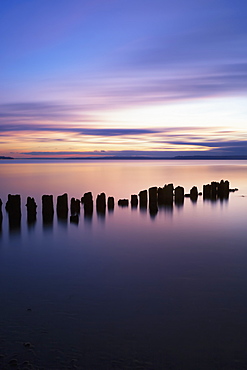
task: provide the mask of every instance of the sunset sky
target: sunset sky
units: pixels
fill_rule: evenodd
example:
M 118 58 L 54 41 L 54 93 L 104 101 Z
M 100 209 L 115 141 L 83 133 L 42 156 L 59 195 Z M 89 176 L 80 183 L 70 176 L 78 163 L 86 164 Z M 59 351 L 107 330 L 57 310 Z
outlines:
M 219 155 L 247 155 L 247 0 L 49 0 L 2 0 L 0 6 L 0 156 L 24 157 L 113 156 L 165 156 L 202 154 Z

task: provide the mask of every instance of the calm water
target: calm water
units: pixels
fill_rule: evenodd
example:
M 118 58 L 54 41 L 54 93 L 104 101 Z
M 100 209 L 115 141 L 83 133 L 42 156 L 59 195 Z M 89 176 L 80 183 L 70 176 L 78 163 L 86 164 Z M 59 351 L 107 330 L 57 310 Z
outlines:
M 247 161 L 120 161 L 79 162 L 65 161 L 50 162 L 34 161 L 5 161 L 0 163 L 0 197 L 5 205 L 8 193 L 14 194 L 19 193 L 22 197 L 22 213 L 21 228 L 13 230 L 9 229 L 8 219 L 3 206 L 3 219 L 0 240 L 0 368 L 7 369 L 16 364 L 22 369 L 32 368 L 37 369 L 164 369 L 247 369 Z M 78 226 L 54 217 L 53 224 L 43 225 L 40 206 L 42 194 L 58 195 L 67 192 L 70 197 L 81 197 L 84 192 L 92 191 L 94 196 L 103 191 L 116 199 L 127 197 L 151 186 L 162 186 L 169 182 L 184 186 L 187 193 L 194 184 L 201 190 L 203 184 L 228 178 L 231 188 L 239 188 L 239 192 L 231 193 L 228 200 L 214 202 L 204 201 L 200 196 L 195 204 L 186 198 L 182 207 L 161 208 L 155 217 L 151 217 L 148 211 L 115 206 L 115 211 L 99 216 L 94 209 L 93 218 L 85 218 L 82 208 Z M 27 195 L 35 198 L 38 204 L 37 222 L 32 225 L 27 225 L 25 205 Z

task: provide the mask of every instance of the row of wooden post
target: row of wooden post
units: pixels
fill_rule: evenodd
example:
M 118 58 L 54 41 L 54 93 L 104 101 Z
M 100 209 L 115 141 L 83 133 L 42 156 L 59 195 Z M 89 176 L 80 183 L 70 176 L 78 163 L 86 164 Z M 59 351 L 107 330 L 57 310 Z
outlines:
M 147 208 L 148 203 L 151 214 L 158 212 L 158 206 L 167 205 L 172 205 L 174 200 L 176 205 L 183 204 L 184 197 L 190 197 L 192 201 L 197 201 L 198 196 L 203 195 L 204 200 L 209 199 L 213 200 L 220 199 L 227 199 L 230 191 L 235 191 L 238 189 L 230 189 L 228 181 L 221 180 L 220 182 L 211 182 L 211 184 L 203 185 L 203 193 L 198 192 L 198 188 L 195 186 L 192 187 L 189 194 L 184 194 L 184 188 L 180 186 L 174 188 L 173 184 L 167 184 L 162 187 L 152 187 L 147 190 L 140 191 L 139 194 L 132 194 L 130 200 L 131 207 L 136 208 L 139 202 L 140 208 Z M 93 212 L 93 196 L 91 192 L 87 192 L 80 200 L 72 197 L 70 204 L 70 210 L 71 214 L 70 218 L 72 222 L 78 222 L 79 218 L 81 204 L 84 204 L 84 213 L 90 216 Z M 20 195 L 13 195 L 9 194 L 7 202 L 5 207 L 10 219 L 18 221 L 21 217 L 21 199 Z M 54 214 L 53 195 L 42 195 L 42 210 L 43 220 L 48 222 L 53 219 Z M 96 209 L 98 213 L 104 213 L 107 205 L 108 210 L 113 210 L 115 204 L 113 196 L 106 198 L 105 192 L 97 195 L 96 202 Z M 66 193 L 57 197 L 56 211 L 59 218 L 67 218 L 69 210 L 68 203 L 68 196 Z M 27 217 L 29 222 L 36 221 L 37 205 L 34 198 L 28 197 L 26 205 L 27 209 Z M 129 205 L 129 199 L 118 199 L 118 205 L 124 207 Z M 0 198 L 0 222 L 2 222 L 2 202 Z

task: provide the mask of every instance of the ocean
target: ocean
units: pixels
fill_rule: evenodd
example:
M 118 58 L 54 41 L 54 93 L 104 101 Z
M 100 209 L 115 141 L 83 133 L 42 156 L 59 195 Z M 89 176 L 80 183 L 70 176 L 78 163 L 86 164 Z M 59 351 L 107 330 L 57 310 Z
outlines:
M 246 343 L 247 333 L 247 161 L 160 160 L 156 161 L 140 160 L 5 160 L 0 162 L 0 197 L 3 203 L 0 239 L 0 368 L 67 369 L 107 370 L 112 369 L 190 369 L 194 370 L 235 369 L 247 369 Z M 121 198 L 130 199 L 131 195 L 154 186 L 160 187 L 173 182 L 174 187 L 183 186 L 187 194 L 194 185 L 202 192 L 203 185 L 224 179 L 230 181 L 230 188 L 239 190 L 230 193 L 228 197 L 209 199 L 200 196 L 195 201 L 186 196 L 182 202 L 159 206 L 156 212 L 150 212 L 149 207 L 119 207 L 117 201 Z M 83 205 L 77 222 L 70 222 L 70 211 L 67 218 L 58 218 L 56 212 L 51 222 L 43 222 L 41 199 L 43 194 L 53 194 L 54 206 L 58 195 L 67 193 L 69 200 L 73 197 L 80 199 L 87 192 L 92 192 L 94 201 L 93 214 L 84 214 Z M 21 219 L 19 223 L 12 225 L 5 208 L 9 194 L 21 194 Z M 95 202 L 97 195 L 103 192 L 115 199 L 115 209 L 97 213 Z M 28 196 L 34 197 L 37 204 L 37 219 L 31 222 L 27 220 L 26 201 Z

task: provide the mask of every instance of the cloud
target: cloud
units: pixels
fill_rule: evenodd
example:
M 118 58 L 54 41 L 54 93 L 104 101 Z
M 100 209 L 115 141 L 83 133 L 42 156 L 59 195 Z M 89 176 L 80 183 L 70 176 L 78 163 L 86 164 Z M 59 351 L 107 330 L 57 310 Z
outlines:
M 121 157 L 149 157 L 153 158 L 158 157 L 172 157 L 176 155 L 227 155 L 231 156 L 242 155 L 247 155 L 247 140 L 240 141 L 216 141 L 212 143 L 210 141 L 203 143 L 202 142 L 196 143 L 192 141 L 188 141 L 170 142 L 169 143 L 175 145 L 172 151 L 167 149 L 161 150 L 162 149 L 154 150 L 110 150 L 88 151 L 37 151 L 23 152 L 18 154 L 24 155 L 37 156 L 49 156 L 54 157 L 59 156 L 90 157 L 112 157 L 116 156 Z M 192 146 L 203 146 L 208 149 L 204 151 L 198 150 L 194 150 Z M 184 145 L 191 149 L 184 150 Z
M 210 148 L 223 148 L 227 149 L 236 148 L 245 148 L 247 152 L 247 140 L 237 141 L 227 141 L 223 140 L 221 141 L 217 140 L 211 141 L 207 141 L 204 137 L 204 141 L 199 141 L 197 142 L 193 141 L 193 136 L 191 141 L 185 140 L 177 141 L 169 140 L 169 143 L 175 145 L 179 145 L 198 146 L 202 146 Z
M 51 125 L 17 124 L 13 125 L 7 124 L 0 124 L 0 132 L 21 132 L 25 131 L 40 132 L 57 132 L 72 133 L 85 136 L 105 136 L 109 137 L 114 136 L 129 136 L 136 135 L 155 134 L 166 131 L 165 129 L 137 128 L 103 128 L 73 127 L 55 126 Z M 167 129 L 168 132 L 171 129 Z
M 109 157 L 109 158 L 117 156 L 118 157 L 152 157 L 150 158 L 170 156 L 168 157 L 175 156 L 174 152 L 164 151 L 155 151 L 133 150 L 128 150 L 110 151 L 101 151 L 87 151 L 83 152 L 77 151 L 79 152 L 73 151 L 38 151 L 24 152 L 18 153 L 22 155 L 39 156 L 45 156 L 58 157 L 63 156 L 84 157 Z
M 100 121 L 100 119 L 95 117 L 91 114 L 87 114 L 88 107 L 82 105 L 78 106 L 75 104 L 67 104 L 63 102 L 52 103 L 46 102 L 16 102 L 5 104 L 0 104 L 0 120 L 10 122 L 20 122 L 37 121 L 41 121 L 70 122 L 94 122 L 95 120 Z M 81 110 L 79 115 L 78 110 Z
M 57 91 L 60 91 L 64 99 L 53 103 L 43 102 L 16 102 L 0 105 L 0 122 L 6 122 L 10 124 L 48 122 L 73 124 L 78 123 L 98 124 L 102 123 L 109 124 L 109 120 L 105 119 L 105 112 L 120 109 L 140 107 L 151 105 L 160 105 L 209 98 L 243 95 L 247 94 L 247 62 L 222 63 L 212 66 L 205 65 L 195 68 L 184 68 L 167 71 L 163 70 L 153 72 L 131 69 L 128 74 L 120 71 L 119 75 L 112 73 L 106 73 L 104 77 L 100 76 L 90 78 L 87 84 L 79 78 L 66 80 L 56 86 Z M 68 91 L 74 98 L 74 103 L 66 102 Z M 121 124 L 121 115 L 116 123 Z

